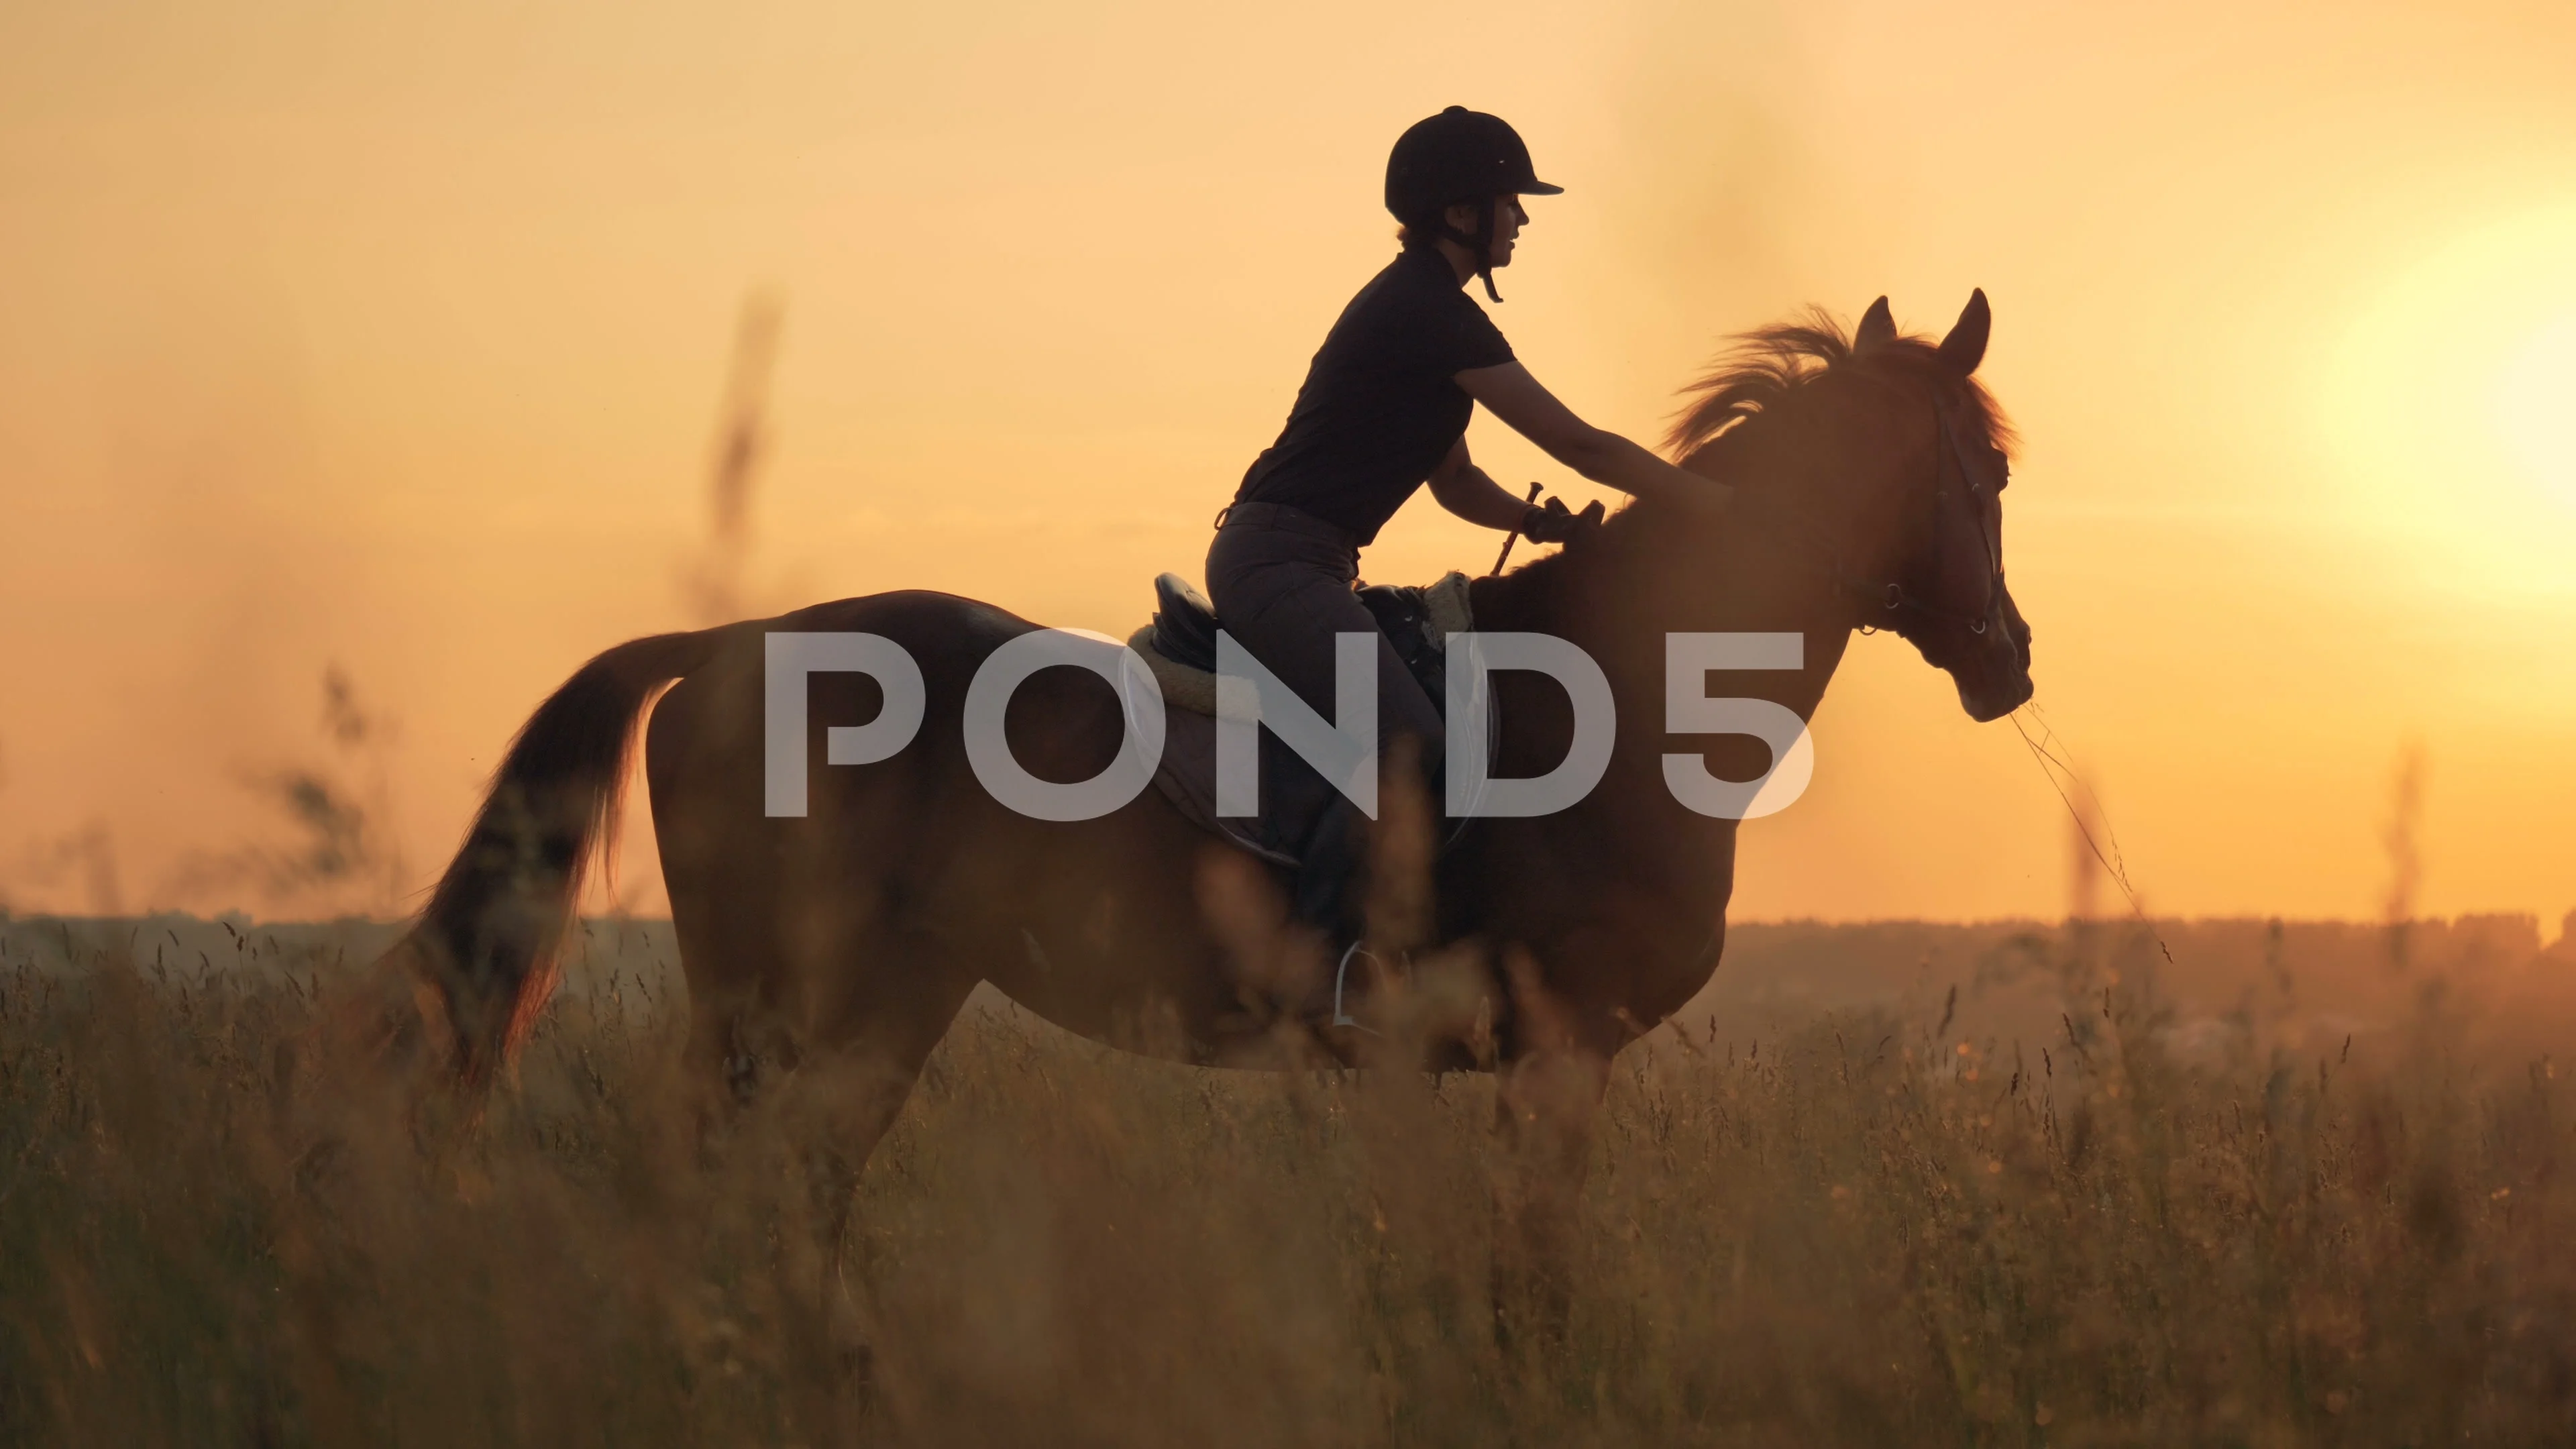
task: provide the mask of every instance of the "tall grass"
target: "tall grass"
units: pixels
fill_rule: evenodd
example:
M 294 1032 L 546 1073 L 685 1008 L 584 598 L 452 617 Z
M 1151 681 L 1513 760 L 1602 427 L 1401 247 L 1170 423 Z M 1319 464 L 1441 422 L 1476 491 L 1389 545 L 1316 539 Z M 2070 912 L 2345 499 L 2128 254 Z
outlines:
M 1946 1012 L 1827 1014 L 1775 1040 L 1659 1032 L 1618 1060 L 1585 1202 L 1563 1342 L 1500 1337 L 1493 1328 L 1492 1083 L 1390 1074 L 1229 1075 L 1147 1063 L 1062 1037 L 1001 1006 L 969 1009 L 862 1178 L 849 1241 L 835 1247 L 809 1185 L 816 1083 L 789 1084 L 723 1133 L 701 1134 L 673 1065 L 677 1015 L 618 987 L 556 1005 L 512 1089 L 478 1123 L 314 1059 L 317 994 L 292 972 L 158 980 L 112 958 L 0 978 L 0 1437 L 44 1444 L 1791 1444 L 2576 1442 L 2576 1202 L 2563 1178 L 2576 1106 L 2553 1065 L 2483 1059 L 2474 1030 L 2436 1008 L 2356 1049 L 2294 1054 L 2249 1035 L 2185 1061 L 2145 989 L 2094 980 L 2063 941 L 2068 1002 L 2056 1036 L 2021 1045 L 1962 1036 Z

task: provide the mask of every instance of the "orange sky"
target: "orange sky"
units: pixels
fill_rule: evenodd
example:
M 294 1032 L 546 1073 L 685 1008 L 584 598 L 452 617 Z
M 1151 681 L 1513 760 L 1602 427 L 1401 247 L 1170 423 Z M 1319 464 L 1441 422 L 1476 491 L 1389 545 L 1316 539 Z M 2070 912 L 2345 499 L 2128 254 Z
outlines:
M 1144 616 L 1153 571 L 1197 568 L 1209 518 L 1276 427 L 1323 327 L 1392 245 L 1375 197 L 1386 144 L 1406 122 L 1454 100 L 1509 115 L 1568 195 L 1540 202 L 1495 317 L 1536 372 L 1592 420 L 1647 438 L 1722 335 L 1818 300 L 1847 315 L 1887 291 L 1902 322 L 1937 330 L 1979 284 L 1998 312 L 1986 376 L 2027 436 L 2007 521 L 2015 591 L 2036 626 L 2040 703 L 2100 789 L 2147 904 L 2157 911 L 2375 915 L 2387 886 L 2391 772 L 2409 740 L 2426 758 L 2423 909 L 2563 912 L 2576 905 L 2576 75 L 2576 14 L 2564 5 L 2395 7 L 1730 4 L 1214 7 L 1192 3 L 870 8 L 860 5 L 101 3 L 0 9 L 0 897 L 21 908 L 102 906 L 47 851 L 94 826 L 114 845 L 118 905 L 228 905 L 184 884 L 188 863 L 263 833 L 244 775 L 327 754 L 316 725 L 319 674 L 335 660 L 402 730 L 382 763 L 412 885 L 444 862 L 498 747 L 541 696 L 598 647 L 691 620 L 678 581 L 702 534 L 707 453 L 735 312 L 755 287 L 785 302 L 754 568 L 766 604 L 925 585 L 977 595 L 1046 621 L 1122 632 Z M 1816 786 L 1792 811 L 1748 827 L 1738 915 L 1974 917 L 2065 909 L 2065 816 L 2008 725 L 1975 727 L 1905 645 L 1863 640 L 1819 716 Z M 1381 580 L 1486 566 L 1496 541 L 1416 500 L 1366 561 Z M 1470 440 L 1498 478 L 1591 491 L 1481 419 Z

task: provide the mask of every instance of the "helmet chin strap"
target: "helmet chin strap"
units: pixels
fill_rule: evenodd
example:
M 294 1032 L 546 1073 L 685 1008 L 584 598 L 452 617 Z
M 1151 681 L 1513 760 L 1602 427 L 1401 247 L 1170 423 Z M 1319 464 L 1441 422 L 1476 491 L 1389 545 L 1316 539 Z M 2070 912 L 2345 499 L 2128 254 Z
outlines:
M 1438 229 L 1443 237 L 1469 249 L 1477 262 L 1476 274 L 1482 282 L 1490 300 L 1498 304 L 1502 301 L 1493 279 L 1492 249 L 1498 226 L 1497 218 L 1502 197 L 1488 197 L 1480 210 L 1476 229 L 1471 235 L 1449 225 L 1444 212 Z

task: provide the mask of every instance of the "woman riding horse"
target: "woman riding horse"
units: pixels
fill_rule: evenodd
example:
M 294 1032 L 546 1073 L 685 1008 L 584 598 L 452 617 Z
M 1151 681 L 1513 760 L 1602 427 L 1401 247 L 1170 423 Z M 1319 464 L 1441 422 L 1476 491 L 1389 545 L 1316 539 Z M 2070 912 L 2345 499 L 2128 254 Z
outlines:
M 1971 719 L 2000 719 L 2032 695 L 2030 634 L 2005 581 L 2002 499 L 2012 432 L 1977 377 L 1993 318 L 1981 291 L 1940 339 L 1901 335 L 1882 296 L 1848 333 L 1823 314 L 1759 330 L 1705 380 L 1671 441 L 1682 470 L 1578 420 L 1514 363 L 1462 283 L 1508 258 L 1521 194 L 1538 188 L 1522 147 L 1501 122 L 1456 111 L 1399 144 L 1389 186 L 1409 247 L 1351 307 L 1319 356 L 1285 436 L 1254 470 L 1208 561 L 1225 623 L 1314 708 L 1337 698 L 1324 635 L 1375 628 L 1348 592 L 1356 551 L 1424 478 L 1455 512 L 1560 538 L 1574 520 L 1560 508 L 1531 515 L 1470 465 L 1459 437 L 1477 400 L 1581 473 L 1638 496 L 1579 546 L 1472 585 L 1478 631 L 1555 637 L 1595 661 L 1613 700 L 1614 734 L 1590 792 L 1551 814 L 1488 815 L 1434 862 L 1406 938 L 1441 951 L 1399 998 L 1456 1007 L 1433 1032 L 1376 1011 L 1397 1064 L 1494 1069 L 1515 1240 L 1524 1262 L 1556 1263 L 1589 1155 L 1585 1135 L 1614 1054 L 1703 989 L 1722 955 L 1739 817 L 1685 799 L 1688 781 L 1736 787 L 1773 768 L 1775 745 L 1692 707 L 1765 703 L 1809 721 L 1857 631 L 1889 630 L 1951 678 Z M 714 1112 L 790 1077 L 809 1083 L 819 1177 L 839 1203 L 968 997 L 984 984 L 1066 1031 L 1188 1062 L 1272 1066 L 1361 1057 L 1360 1035 L 1302 1031 L 1320 960 L 1277 930 L 1282 913 L 1243 857 L 1141 779 L 1106 812 L 1071 818 L 1014 809 L 987 787 L 972 722 L 991 664 L 1044 626 L 972 598 L 902 589 L 613 646 L 578 669 L 524 724 L 416 927 L 386 959 L 365 1042 L 429 1050 L 469 1090 L 494 1083 L 547 1005 L 588 866 L 612 827 L 639 718 L 659 857 L 688 988 L 690 1075 Z M 1041 668 L 1005 688 L 1001 746 L 1025 778 L 1094 781 L 1130 758 L 1131 698 L 1085 668 Z M 1568 692 L 1528 669 L 1495 670 L 1494 779 L 1538 779 L 1568 760 L 1581 735 Z M 865 645 L 911 669 L 822 668 L 783 706 L 772 661 L 799 637 Z M 1432 746 L 1437 716 L 1379 646 L 1381 713 Z M 1694 666 L 1675 643 L 1726 639 L 1789 643 L 1787 655 Z M 842 743 L 908 716 L 909 744 L 848 759 Z M 773 810 L 773 764 L 800 762 L 797 810 Z
M 1477 402 L 1577 474 L 1636 496 L 1724 495 L 1725 486 L 1685 472 L 1628 439 L 1587 424 L 1538 382 L 1463 285 L 1474 275 L 1498 303 L 1491 271 L 1509 264 L 1527 215 L 1518 198 L 1563 191 L 1538 179 L 1522 138 L 1500 117 L 1453 106 L 1408 128 L 1395 144 L 1387 168 L 1384 203 L 1402 225 L 1403 251 L 1352 298 L 1318 350 L 1279 439 L 1250 466 L 1205 561 L 1208 590 L 1225 629 L 1310 707 L 1329 716 L 1335 702 L 1335 636 L 1379 631 L 1374 617 L 1353 595 L 1358 553 L 1426 480 L 1440 505 L 1473 523 L 1559 542 L 1602 515 L 1598 502 L 1579 516 L 1552 498 L 1544 508 L 1512 496 L 1472 462 L 1464 434 Z M 1358 806 L 1339 798 L 1308 839 L 1296 897 L 1300 915 L 1338 935 L 1356 936 L 1337 901 L 1355 864 Z M 1377 641 L 1377 728 L 1382 760 L 1406 736 L 1426 776 L 1437 767 L 1443 736 L 1441 713 L 1382 635 Z

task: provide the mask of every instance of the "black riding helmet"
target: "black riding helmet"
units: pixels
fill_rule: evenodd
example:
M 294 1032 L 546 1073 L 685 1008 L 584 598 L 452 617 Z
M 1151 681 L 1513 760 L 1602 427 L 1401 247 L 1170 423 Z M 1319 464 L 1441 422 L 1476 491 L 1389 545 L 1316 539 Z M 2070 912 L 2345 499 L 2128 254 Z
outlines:
M 1497 116 L 1453 106 L 1408 128 L 1398 139 L 1389 158 L 1385 186 L 1385 205 L 1408 228 L 1430 231 L 1469 248 L 1479 261 L 1478 274 L 1492 300 L 1501 301 L 1492 278 L 1489 256 L 1496 225 L 1494 201 L 1502 196 L 1562 194 L 1563 188 L 1537 180 L 1526 144 L 1509 124 Z M 1476 231 L 1468 235 L 1447 224 L 1444 213 L 1448 205 L 1470 201 L 1485 202 Z

